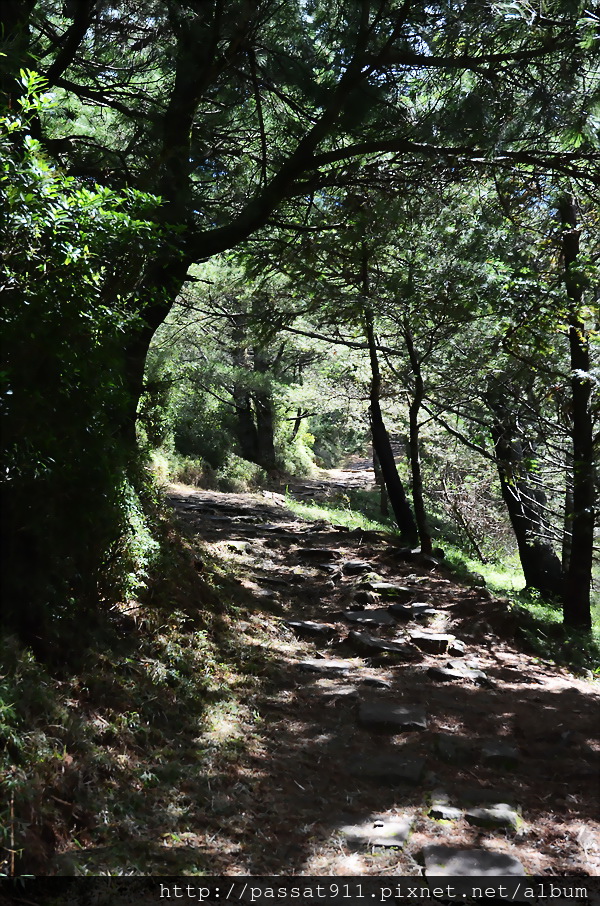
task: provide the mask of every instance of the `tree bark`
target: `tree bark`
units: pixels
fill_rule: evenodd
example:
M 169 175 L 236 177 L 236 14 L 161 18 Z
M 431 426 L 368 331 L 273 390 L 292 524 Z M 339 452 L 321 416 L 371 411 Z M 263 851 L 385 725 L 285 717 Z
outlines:
M 420 457 L 420 436 L 419 415 L 424 396 L 424 385 L 421 368 L 421 363 L 415 350 L 413 338 L 409 323 L 405 319 L 403 327 L 405 340 L 414 381 L 413 397 L 409 407 L 409 449 L 412 480 L 412 492 L 416 523 L 422 552 L 428 554 L 432 553 L 432 540 L 425 508 Z
M 564 506 L 562 553 L 562 567 L 563 573 L 566 577 L 569 571 L 572 543 L 572 525 L 574 508 L 572 478 L 573 472 L 573 456 L 570 450 L 566 452 L 565 473 L 565 483 Z
M 234 368 L 238 371 L 238 375 L 234 377 L 232 395 L 236 413 L 235 432 L 241 455 L 245 459 L 251 462 L 257 462 L 258 458 L 259 441 L 252 403 L 252 397 L 246 381 L 242 376 L 250 370 L 250 365 L 247 344 L 247 327 L 245 318 L 241 315 L 236 318 L 236 326 L 233 333 L 234 347 L 232 356 Z
M 573 508 L 571 523 L 571 547 L 564 599 L 564 623 L 572 627 L 587 630 L 591 629 L 590 589 L 592 577 L 595 510 L 594 454 L 593 443 L 593 420 L 591 408 L 591 387 L 589 338 L 581 313 L 583 297 L 583 285 L 576 271 L 580 250 L 580 236 L 574 197 L 569 193 L 564 193 L 558 202 L 558 213 L 562 228 L 561 241 L 564 269 L 564 280 L 569 303 L 568 313 L 569 327 L 568 336 L 570 355 L 572 415 L 571 430 L 573 462 L 572 484 Z
M 274 438 L 275 424 L 275 416 L 270 385 L 266 384 L 253 392 L 253 396 L 256 418 L 258 442 L 258 453 L 257 464 L 268 471 L 274 471 L 276 466 L 275 442 Z M 258 345 L 253 349 L 254 359 L 254 370 L 257 375 L 265 376 L 273 367 L 273 363 L 269 361 L 262 346 Z
M 370 407 L 369 412 L 374 449 L 379 461 L 390 504 L 402 537 L 412 546 L 418 542 L 418 533 L 413 514 L 407 499 L 402 482 L 398 473 L 389 437 L 382 414 L 380 402 L 381 378 L 374 334 L 372 313 L 367 311 L 364 316 L 365 330 L 369 350 L 372 376 L 370 391 Z
M 130 307 L 141 312 L 140 323 L 135 326 L 123 344 L 123 370 L 124 398 L 123 409 L 115 419 L 115 432 L 119 434 L 133 452 L 136 448 L 136 432 L 137 410 L 143 390 L 146 359 L 153 336 L 166 317 L 185 284 L 188 269 L 192 261 L 174 252 L 168 252 L 149 263 L 142 260 L 132 259 L 124 270 L 116 270 L 108 277 L 102 290 L 102 297 L 106 304 L 113 305 L 118 296 L 130 298 Z
M 254 399 L 257 425 L 258 449 L 257 464 L 267 471 L 272 471 L 276 469 L 276 459 L 274 439 L 274 416 L 272 398 L 267 394 L 255 394 Z
M 551 545 L 544 537 L 545 533 L 540 510 L 546 503 L 545 493 L 533 487 L 527 476 L 526 457 L 522 442 L 514 436 L 514 429 L 502 406 L 498 403 L 487 400 L 494 414 L 491 430 L 503 498 L 506 505 L 517 543 L 521 563 L 527 587 L 538 590 L 542 595 L 550 599 L 560 596 L 562 585 L 562 571 L 560 562 Z
M 388 498 L 385 484 L 382 473 L 380 462 L 373 441 L 373 463 L 376 485 L 378 486 L 380 494 L 380 512 L 381 516 L 386 518 L 389 514 Z

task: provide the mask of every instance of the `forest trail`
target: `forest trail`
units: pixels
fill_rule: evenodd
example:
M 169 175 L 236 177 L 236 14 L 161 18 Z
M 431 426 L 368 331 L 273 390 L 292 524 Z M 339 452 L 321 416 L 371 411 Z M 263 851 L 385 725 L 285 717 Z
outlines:
M 193 843 L 210 854 L 214 874 L 413 875 L 435 871 L 436 862 L 457 858 L 457 874 L 465 870 L 464 858 L 474 858 L 476 873 L 586 876 L 600 874 L 600 825 L 598 821 L 598 784 L 600 760 L 599 686 L 522 652 L 514 639 L 515 617 L 485 589 L 461 586 L 439 562 L 399 549 L 391 535 L 302 520 L 287 509 L 282 494 L 229 494 L 173 485 L 168 496 L 187 535 L 210 556 L 226 561 L 239 589 L 240 615 L 232 630 L 261 658 L 268 654 L 270 669 L 248 699 L 259 723 L 256 737 L 214 784 L 213 812 Z M 289 492 L 302 501 L 373 481 L 366 462 L 313 481 L 295 481 Z

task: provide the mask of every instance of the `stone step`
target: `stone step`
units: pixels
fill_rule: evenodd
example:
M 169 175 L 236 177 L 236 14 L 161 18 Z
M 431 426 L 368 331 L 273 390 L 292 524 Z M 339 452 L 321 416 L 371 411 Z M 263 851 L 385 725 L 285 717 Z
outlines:
M 431 666 L 427 671 L 427 675 L 436 680 L 443 681 L 461 681 L 466 679 L 476 683 L 486 682 L 487 678 L 486 674 L 482 671 L 464 666 L 460 668 L 447 666 L 445 667 Z
M 465 813 L 466 820 L 471 824 L 478 827 L 489 829 L 500 829 L 517 831 L 521 823 L 520 815 L 509 805 L 505 803 L 498 803 L 492 806 L 467 809 Z
M 373 700 L 360 702 L 358 720 L 360 725 L 368 729 L 390 733 L 398 733 L 413 730 L 427 730 L 427 720 L 425 712 L 420 706 L 408 706 L 401 703 L 396 703 Z
M 409 632 L 410 641 L 421 650 L 430 654 L 443 654 L 447 652 L 449 646 L 453 640 L 452 636 L 434 633 L 428 633 L 417 631 Z
M 412 620 L 427 619 L 441 614 L 443 612 L 436 609 L 427 603 L 416 602 L 414 603 L 396 603 L 389 605 L 387 609 L 396 619 L 405 620 Z
M 298 668 L 304 672 L 322 674 L 345 674 L 356 668 L 356 664 L 340 659 L 322 658 L 324 659 L 308 658 L 298 663 Z
M 417 653 L 415 649 L 408 645 L 398 641 L 388 641 L 365 633 L 352 630 L 348 635 L 347 640 L 348 644 L 361 654 L 365 656 L 377 656 L 381 655 L 386 657 L 390 660 L 394 659 L 401 660 L 411 660 L 415 657 Z
M 525 876 L 525 871 L 520 861 L 515 857 L 508 854 L 476 849 L 464 849 L 434 844 L 423 847 L 422 854 L 425 866 L 425 877 L 432 877 L 442 876 L 451 877 L 521 876 Z
M 411 817 L 401 818 L 378 818 L 360 825 L 350 825 L 342 826 L 339 830 L 349 843 L 360 844 L 369 846 L 400 847 L 404 846 L 410 834 L 413 821 Z
M 427 816 L 435 820 L 460 820 L 463 816 L 463 810 L 457 807 L 450 805 L 446 797 L 434 797 Z
M 493 740 L 484 744 L 481 751 L 482 761 L 484 764 L 502 769 L 513 770 L 517 768 L 520 760 L 520 755 L 518 749 L 509 743 Z
M 370 626 L 386 626 L 395 625 L 395 621 L 392 615 L 384 608 L 376 608 L 376 609 L 353 611 L 346 611 L 342 614 L 344 619 L 349 622 Z
M 330 625 L 313 621 L 288 620 L 284 622 L 295 634 L 301 637 L 331 639 L 336 636 L 336 629 Z
M 414 590 L 406 586 L 384 581 L 368 581 L 364 583 L 363 588 L 377 593 L 382 596 L 388 597 L 403 598 L 405 599 L 410 598 L 414 595 Z
M 369 562 L 362 560 L 351 560 L 343 562 L 342 567 L 343 572 L 347 575 L 353 575 L 367 572 L 371 569 L 371 565 Z

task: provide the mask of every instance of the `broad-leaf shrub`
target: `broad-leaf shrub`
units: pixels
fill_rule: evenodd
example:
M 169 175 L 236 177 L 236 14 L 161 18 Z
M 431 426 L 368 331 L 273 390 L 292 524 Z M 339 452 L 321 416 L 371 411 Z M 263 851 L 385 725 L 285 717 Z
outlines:
M 140 308 L 135 296 L 135 281 L 152 252 L 158 231 L 150 219 L 159 199 L 131 190 L 119 194 L 108 188 L 77 181 L 49 163 L 39 142 L 32 136 L 30 126 L 47 102 L 39 94 L 39 76 L 22 72 L 24 94 L 19 115 L 9 111 L 0 117 L 0 232 L 3 263 L 0 284 L 4 315 L 4 362 L 0 376 L 3 422 L 2 500 L 2 540 L 5 553 L 5 621 L 28 639 L 47 642 L 49 630 L 68 618 L 93 611 L 99 601 L 120 592 L 115 586 L 135 565 L 126 561 L 128 551 L 143 561 L 146 556 L 123 540 L 139 528 L 139 510 L 134 508 L 134 528 L 130 527 L 131 492 L 126 475 L 132 466 L 132 452 L 118 428 L 128 404 L 121 349 L 138 328 Z M 129 262 L 130 274 L 123 280 L 123 261 Z M 128 291 L 115 292 L 115 285 L 128 287 Z M 112 588 L 102 578 L 109 575 Z

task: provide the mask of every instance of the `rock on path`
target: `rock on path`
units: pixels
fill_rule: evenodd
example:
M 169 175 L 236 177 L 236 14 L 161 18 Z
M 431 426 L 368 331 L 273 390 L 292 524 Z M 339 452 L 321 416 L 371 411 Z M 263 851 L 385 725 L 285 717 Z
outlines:
M 413 730 L 427 730 L 427 718 L 424 710 L 418 706 L 408 706 L 403 704 L 383 701 L 362 701 L 359 707 L 359 723 L 365 728 L 380 732 L 395 733 Z
M 424 860 L 426 877 L 446 876 L 447 877 L 524 876 L 525 872 L 521 862 L 513 856 L 508 854 L 474 849 L 462 849 L 441 845 L 431 845 L 424 847 L 422 853 Z
M 344 835 L 349 843 L 358 843 L 364 845 L 391 847 L 403 847 L 409 836 L 413 822 L 411 818 L 404 817 L 392 819 L 382 818 L 359 825 L 347 825 L 340 828 L 340 832 Z

